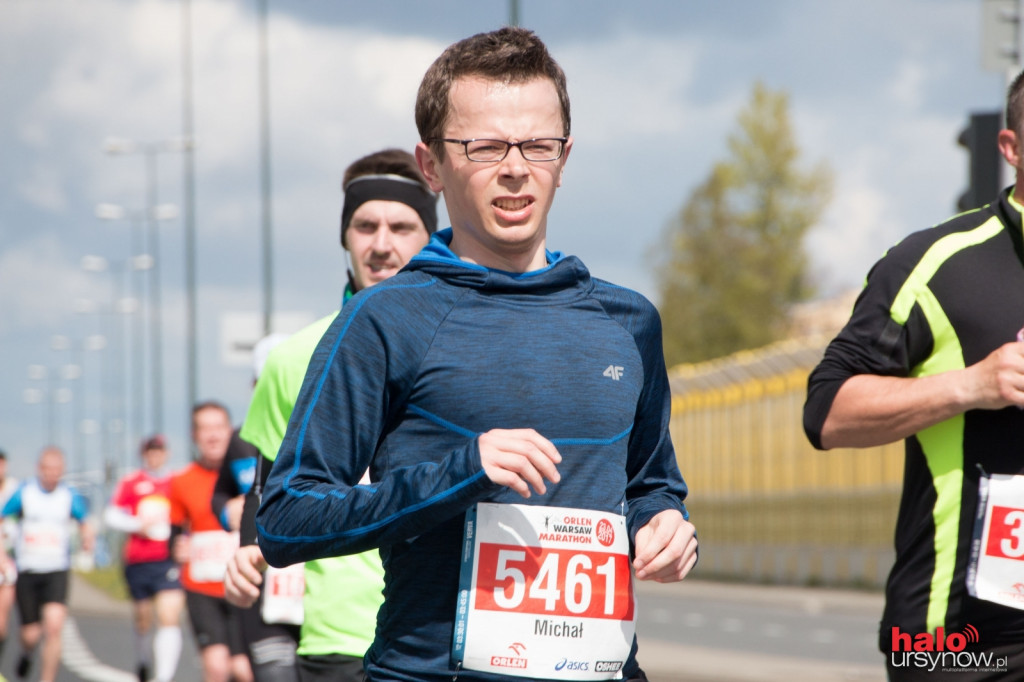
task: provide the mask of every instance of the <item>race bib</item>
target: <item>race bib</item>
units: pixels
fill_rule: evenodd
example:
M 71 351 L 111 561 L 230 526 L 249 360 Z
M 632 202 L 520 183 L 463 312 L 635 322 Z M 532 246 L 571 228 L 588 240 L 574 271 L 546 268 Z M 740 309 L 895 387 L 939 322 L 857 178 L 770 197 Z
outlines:
M 268 567 L 265 573 L 261 615 L 265 623 L 277 623 L 301 625 L 304 617 L 303 599 L 305 584 L 303 562 L 283 568 Z
M 39 566 L 62 563 L 69 550 L 68 540 L 69 535 L 66 523 L 56 522 L 48 520 L 25 520 L 22 525 L 19 559 L 23 566 Z
M 239 545 L 239 533 L 216 530 L 193 533 L 190 540 L 189 557 L 189 573 L 192 580 L 199 582 L 222 582 L 225 576 L 227 564 Z
M 1024 609 L 1024 475 L 993 474 L 981 476 L 979 487 L 979 501 L 967 574 L 968 592 L 974 597 L 1018 609 Z
M 596 680 L 619 679 L 634 639 L 636 616 L 625 518 L 616 514 L 569 508 L 481 503 L 467 513 L 453 645 L 453 664 L 468 669 L 518 677 L 566 680 Z

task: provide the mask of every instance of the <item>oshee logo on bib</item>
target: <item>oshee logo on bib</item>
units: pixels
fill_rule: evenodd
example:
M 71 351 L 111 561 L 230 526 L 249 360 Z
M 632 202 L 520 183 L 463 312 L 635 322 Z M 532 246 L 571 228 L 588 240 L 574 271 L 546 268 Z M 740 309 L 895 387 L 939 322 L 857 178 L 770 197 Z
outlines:
M 618 515 L 578 509 L 523 505 L 480 504 L 467 515 L 452 657 L 465 668 L 516 676 L 574 680 L 616 679 L 632 645 L 636 617 L 624 517 Z

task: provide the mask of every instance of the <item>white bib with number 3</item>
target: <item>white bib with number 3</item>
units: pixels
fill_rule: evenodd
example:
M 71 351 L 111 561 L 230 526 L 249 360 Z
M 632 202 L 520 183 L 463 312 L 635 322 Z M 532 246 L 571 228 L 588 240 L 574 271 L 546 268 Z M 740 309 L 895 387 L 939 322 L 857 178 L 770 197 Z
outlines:
M 968 593 L 977 598 L 1024 610 L 1024 475 L 993 474 L 980 476 L 978 509 L 967 574 Z
M 453 647 L 453 661 L 462 668 L 518 677 L 564 680 L 596 680 L 621 679 L 621 670 L 629 655 L 634 638 L 636 617 L 625 517 L 616 514 L 569 508 L 481 503 L 467 513 Z
M 264 576 L 264 586 L 261 613 L 264 623 L 280 623 L 298 625 L 303 624 L 304 614 L 303 598 L 305 585 L 304 574 L 304 562 L 281 568 L 269 566 Z

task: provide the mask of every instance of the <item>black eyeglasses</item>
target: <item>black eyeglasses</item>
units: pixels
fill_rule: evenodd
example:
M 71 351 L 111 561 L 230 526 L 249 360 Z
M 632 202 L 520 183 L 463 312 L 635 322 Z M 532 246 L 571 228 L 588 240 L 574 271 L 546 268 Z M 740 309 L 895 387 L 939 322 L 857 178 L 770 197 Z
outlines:
M 568 138 L 564 137 L 554 138 L 537 138 L 515 142 L 491 139 L 462 139 L 431 138 L 431 142 L 435 141 L 459 144 L 463 145 L 466 156 L 470 161 L 487 163 L 503 161 L 513 147 L 518 147 L 525 160 L 532 162 L 542 162 L 558 160 L 562 155 Z

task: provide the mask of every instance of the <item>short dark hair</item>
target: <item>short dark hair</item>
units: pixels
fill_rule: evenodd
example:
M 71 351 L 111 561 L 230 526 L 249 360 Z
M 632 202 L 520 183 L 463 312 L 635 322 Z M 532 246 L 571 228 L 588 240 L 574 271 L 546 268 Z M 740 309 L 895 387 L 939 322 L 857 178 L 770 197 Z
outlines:
M 342 182 L 343 191 L 354 178 L 369 175 L 398 175 L 414 181 L 421 185 L 426 192 L 431 193 L 429 185 L 420 170 L 414 156 L 410 153 L 404 150 L 396 148 L 388 148 L 362 157 L 351 163 L 345 170 Z
M 549 78 L 555 85 L 562 111 L 563 135 L 568 136 L 571 128 L 570 107 L 565 75 L 562 69 L 550 54 L 545 45 L 531 30 L 515 27 L 505 27 L 495 31 L 477 34 L 449 46 L 428 69 L 420 83 L 415 106 L 415 118 L 421 140 L 425 142 L 444 137 L 444 129 L 450 114 L 450 92 L 452 84 L 460 77 L 473 76 L 508 83 L 523 83 L 539 78 Z M 434 142 L 432 148 L 439 159 L 444 159 L 444 143 Z
M 193 407 L 191 412 L 193 427 L 195 423 L 194 419 L 196 414 L 207 409 L 215 409 L 223 412 L 230 423 L 230 412 L 224 404 L 215 400 L 208 400 L 197 403 Z
M 1022 130 L 1022 124 L 1024 124 L 1024 71 L 1021 71 L 1014 79 L 1008 89 L 1005 116 L 1005 126 L 1014 132 L 1020 137 L 1024 137 L 1024 130 Z
M 165 437 L 161 434 L 153 434 L 153 435 L 142 440 L 140 444 L 140 454 L 152 450 L 166 450 L 167 446 Z
M 437 222 L 436 204 L 437 196 L 431 189 L 412 154 L 402 149 L 390 148 L 361 157 L 348 166 L 343 176 L 342 190 L 345 195 L 340 224 L 340 242 L 346 250 L 345 234 L 354 213 L 362 203 L 375 199 L 403 202 L 417 212 L 428 236 L 436 232 Z M 377 185 L 361 183 L 378 180 Z

